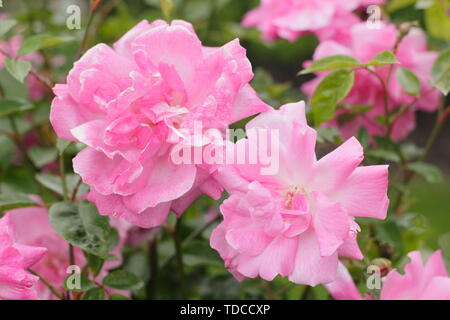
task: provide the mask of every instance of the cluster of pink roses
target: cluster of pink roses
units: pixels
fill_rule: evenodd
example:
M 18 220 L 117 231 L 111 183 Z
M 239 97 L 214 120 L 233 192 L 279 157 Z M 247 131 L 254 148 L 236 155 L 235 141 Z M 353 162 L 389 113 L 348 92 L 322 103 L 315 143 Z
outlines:
M 243 21 L 243 25 L 247 27 L 256 27 L 261 31 L 264 40 L 271 41 L 282 38 L 292 41 L 305 34 L 315 34 L 321 41 L 332 39 L 342 42 L 349 42 L 349 28 L 361 20 L 353 11 L 359 8 L 384 3 L 384 0 L 306 0 L 302 1 L 294 0 L 262 0 L 260 6 L 247 13 Z
M 344 137 L 349 137 L 356 133 L 360 127 L 366 128 L 371 136 L 382 136 L 386 134 L 386 126 L 376 118 L 380 116 L 385 116 L 384 95 L 388 96 L 388 109 L 391 114 L 399 113 L 392 125 L 391 138 L 398 141 L 404 139 L 415 127 L 415 112 L 419 110 L 430 112 L 436 111 L 439 105 L 440 92 L 431 86 L 431 71 L 433 63 L 437 57 L 437 52 L 427 50 L 426 35 L 419 29 L 413 29 L 397 44 L 396 57 L 399 64 L 392 67 L 388 66 L 377 67 L 375 72 L 386 84 L 386 93 L 378 77 L 364 69 L 356 70 L 354 85 L 348 96 L 340 103 L 345 107 L 338 109 L 334 119 L 326 124 L 339 127 Z M 371 29 L 364 23 L 360 23 L 353 26 L 350 30 L 350 44 L 346 45 L 333 40 L 321 41 L 315 52 L 313 59 L 316 60 L 334 55 L 344 55 L 353 56 L 363 63 L 367 63 L 377 55 L 387 50 L 393 50 L 399 38 L 399 32 L 394 24 L 380 23 L 379 28 Z M 419 79 L 421 86 L 420 94 L 416 97 L 405 93 L 395 75 L 399 67 L 403 67 L 412 71 Z M 311 96 L 321 80 L 325 77 L 326 73 L 321 73 L 318 77 L 302 86 L 303 91 L 309 96 Z M 370 110 L 361 115 L 352 116 L 351 106 L 371 106 Z M 404 112 L 400 111 L 400 107 L 405 107 Z M 347 119 L 340 122 L 339 119 Z M 311 62 L 306 62 L 306 66 Z
M 260 6 L 247 14 L 243 21 L 243 25 L 248 27 L 255 26 L 261 31 L 265 40 L 272 40 L 283 38 L 293 41 L 303 34 L 313 33 L 321 40 L 312 59 L 316 60 L 334 55 L 349 55 L 364 63 L 368 62 L 377 55 L 386 50 L 394 50 L 399 64 L 392 69 L 388 66 L 376 68 L 375 73 L 386 83 L 387 93 L 376 76 L 364 69 L 356 70 L 355 84 L 348 96 L 342 101 L 343 107 L 338 110 L 336 117 L 325 125 L 339 127 L 345 138 L 351 137 L 362 127 L 366 128 L 371 136 L 387 135 L 386 126 L 377 119 L 385 116 L 384 95 L 388 95 L 388 112 L 398 115 L 393 116 L 392 131 L 388 134 L 395 140 L 403 140 L 415 127 L 415 114 L 417 110 L 432 112 L 438 109 L 440 93 L 430 85 L 432 64 L 437 57 L 437 52 L 428 50 L 425 34 L 418 28 L 412 30 L 401 40 L 396 26 L 383 21 L 378 21 L 374 24 L 364 22 L 352 12 L 357 8 L 383 4 L 385 0 L 353 0 L 349 1 L 329 0 L 308 0 L 304 1 L 286 0 L 263 0 Z M 418 77 L 421 87 L 419 97 L 414 97 L 405 93 L 395 76 L 398 67 L 407 68 Z M 302 90 L 310 97 L 327 73 L 321 73 L 317 78 L 303 85 Z M 361 115 L 344 106 L 371 106 L 370 110 Z M 399 111 L 400 107 L 405 107 L 404 111 Z M 305 67 L 311 63 L 306 62 Z

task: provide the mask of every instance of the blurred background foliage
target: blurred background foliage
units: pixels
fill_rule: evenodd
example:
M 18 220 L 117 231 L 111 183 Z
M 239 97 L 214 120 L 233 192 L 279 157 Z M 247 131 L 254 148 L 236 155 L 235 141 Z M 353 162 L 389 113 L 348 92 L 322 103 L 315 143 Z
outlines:
M 403 265 L 407 251 L 419 249 L 428 252 L 442 248 L 449 262 L 450 253 L 450 127 L 448 123 L 436 142 L 428 160 L 440 168 L 444 178 L 416 177 L 409 189 L 404 189 L 396 173 L 395 157 L 369 157 L 366 163 L 392 162 L 391 177 L 391 199 L 396 198 L 399 189 L 411 204 L 401 216 L 391 216 L 385 222 L 360 221 L 363 230 L 359 238 L 360 246 L 370 259 L 352 263 L 351 273 L 362 281 L 363 271 L 377 257 L 388 257 L 394 266 Z M 240 38 L 254 67 L 255 77 L 252 84 L 264 100 L 276 108 L 285 103 L 305 99 L 298 86 L 309 78 L 296 76 L 303 62 L 310 59 L 318 42 L 314 36 L 305 36 L 293 43 L 284 40 L 268 43 L 261 41 L 259 32 L 254 29 L 244 29 L 239 25 L 243 15 L 258 4 L 259 0 L 173 0 L 172 19 L 183 19 L 192 23 L 204 45 L 220 46 L 235 38 Z M 58 155 L 54 145 L 56 140 L 48 121 L 49 110 L 52 97 L 49 93 L 39 102 L 28 102 L 26 86 L 15 81 L 5 70 L 0 70 L 0 83 L 5 97 L 25 99 L 30 105 L 30 111 L 14 115 L 16 129 L 8 117 L 0 117 L 0 129 L 6 131 L 17 130 L 20 135 L 37 142 L 27 150 L 25 159 L 16 150 L 16 145 L 4 135 L 0 135 L 0 192 L 16 191 L 41 195 L 48 204 L 55 200 L 55 193 L 48 188 L 51 178 L 44 175 L 39 178 L 47 188 L 35 177 L 33 166 L 50 174 L 56 171 L 50 164 L 56 160 Z M 20 22 L 12 32 L 22 34 L 24 38 L 39 34 L 49 34 L 61 39 L 62 44 L 41 50 L 44 60 L 39 69 L 55 83 L 64 81 L 77 56 L 89 16 L 89 0 L 4 0 L 0 12 Z M 216 252 L 209 247 L 210 225 L 195 238 L 184 243 L 187 289 L 189 298 L 218 299 L 291 299 L 310 298 L 325 299 L 329 297 L 323 287 L 309 288 L 292 284 L 285 279 L 277 278 L 271 283 L 256 279 L 249 279 L 239 283 L 228 273 Z M 146 282 L 154 271 L 150 265 L 156 261 L 161 266 L 157 292 L 149 286 L 134 293 L 137 298 L 176 298 L 182 296 L 172 257 L 174 250 L 170 235 L 175 222 L 172 216 L 159 235 L 159 256 L 149 258 L 147 243 L 138 247 L 126 246 L 124 268 L 134 273 Z M 99 42 L 111 44 L 142 19 L 164 19 L 159 0 L 104 0 L 92 22 L 94 26 L 86 37 L 88 48 Z M 450 46 L 450 2 L 438 0 L 392 0 L 384 13 L 394 23 L 416 20 L 427 33 L 430 47 L 438 51 Z M 183 216 L 182 234 L 187 238 L 209 219 L 218 220 L 218 204 L 203 196 Z M 417 130 L 400 146 L 411 153 L 420 151 L 435 121 L 435 115 L 419 113 Z M 66 27 L 67 7 L 74 4 L 81 7 L 81 30 L 70 30 Z M 339 132 L 322 129 L 320 136 L 325 149 L 335 146 L 339 139 Z M 72 144 L 66 152 L 66 169 L 71 171 L 71 159 L 82 147 Z M 373 243 L 375 234 L 381 243 L 381 251 Z M 76 185 L 78 177 L 72 174 L 70 183 Z M 33 165 L 25 165 L 27 160 Z

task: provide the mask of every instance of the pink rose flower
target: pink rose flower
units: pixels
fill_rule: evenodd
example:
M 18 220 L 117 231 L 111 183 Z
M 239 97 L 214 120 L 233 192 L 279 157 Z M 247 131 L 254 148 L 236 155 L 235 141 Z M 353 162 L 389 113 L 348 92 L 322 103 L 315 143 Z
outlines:
M 14 227 L 11 222 L 10 215 L 6 214 L 0 221 L 0 300 L 31 300 L 36 298 L 36 288 L 39 278 L 26 271 L 35 265 L 47 252 L 46 248 L 38 246 L 29 246 L 24 244 L 17 240 L 15 233 Z
M 415 111 L 420 110 L 430 112 L 434 111 L 438 108 L 440 92 L 430 86 L 431 74 L 431 68 L 437 56 L 436 52 L 428 50 L 425 35 L 418 29 L 413 29 L 399 44 L 396 56 L 400 64 L 394 66 L 389 80 L 388 91 L 389 101 L 388 110 L 397 112 L 401 106 L 411 106 L 394 122 L 391 137 L 398 141 L 404 139 L 415 127 Z M 339 127 L 346 138 L 355 134 L 360 127 L 365 127 L 372 136 L 381 136 L 385 134 L 385 127 L 378 122 L 376 118 L 385 115 L 383 96 L 384 92 L 378 78 L 366 70 L 357 70 L 355 77 L 355 85 L 347 97 L 342 101 L 340 105 L 359 106 L 373 105 L 372 109 L 360 116 L 345 118 L 351 111 L 344 109 L 338 109 L 335 119 L 326 124 Z M 325 41 L 318 46 L 314 55 L 314 61 L 332 55 L 342 54 L 352 56 L 363 62 L 367 63 L 378 54 L 386 50 L 392 50 L 397 40 L 398 32 L 394 25 L 380 24 L 380 29 L 369 29 L 365 23 L 360 23 L 351 28 L 352 45 L 346 46 L 333 41 Z M 421 82 L 421 90 L 419 99 L 405 93 L 403 88 L 397 80 L 395 74 L 399 66 L 406 68 L 414 72 Z M 302 86 L 302 90 L 311 97 L 321 80 L 325 77 L 327 73 L 321 73 L 318 77 Z M 389 66 L 376 68 L 377 74 L 386 81 L 388 74 Z
M 338 0 L 306 0 L 302 1 L 292 0 L 262 0 L 261 5 L 247 13 L 244 18 L 242 24 L 246 27 L 257 27 L 262 33 L 263 39 L 267 41 L 273 41 L 279 38 L 283 38 L 292 41 L 305 34 L 315 33 L 321 41 L 329 39 L 333 39 L 340 42 L 347 42 L 349 37 L 348 30 L 351 26 L 361 21 L 352 11 L 362 6 L 366 6 L 369 4 L 379 4 L 384 3 L 384 0 L 348 0 L 344 1 Z
M 69 259 L 68 242 L 63 239 L 50 225 L 48 217 L 48 210 L 43 207 L 27 207 L 13 210 L 8 213 L 11 223 L 16 231 L 17 240 L 21 243 L 32 246 L 44 247 L 47 253 L 39 262 L 34 265 L 33 270 L 41 276 L 59 291 L 64 281 L 69 275 L 66 271 L 70 264 Z M 117 260 L 106 261 L 101 273 L 97 276 L 97 281 L 101 281 L 107 273 L 107 271 L 118 267 L 122 264 L 122 250 L 125 243 L 127 230 L 129 226 L 126 222 L 111 218 L 110 223 L 119 232 L 119 243 L 110 254 L 116 256 Z M 37 295 L 32 298 L 42 300 L 51 300 L 58 299 L 43 282 L 39 282 L 36 286 Z M 87 261 L 81 249 L 75 248 L 74 252 L 76 265 L 81 269 L 86 266 Z M 38 198 L 34 198 L 39 203 L 42 201 Z M 113 289 L 110 293 L 116 293 Z
M 419 251 L 415 251 L 408 254 L 411 262 L 405 266 L 405 271 L 403 275 L 396 270 L 391 270 L 383 280 L 380 297 L 380 300 L 450 300 L 450 279 L 442 257 L 442 252 L 439 250 L 432 254 L 425 264 Z M 340 263 L 339 268 L 338 275 L 335 281 L 325 286 L 333 297 L 338 300 L 351 300 L 374 299 L 369 295 L 362 297 L 344 265 Z
M 69 140 L 82 142 L 88 146 L 74 158 L 74 169 L 91 188 L 88 199 L 97 205 L 101 214 L 120 217 L 138 226 L 146 228 L 162 225 L 172 208 L 179 216 L 191 202 L 203 192 L 218 200 L 222 192 L 221 186 L 210 177 L 215 168 L 207 165 L 187 164 L 174 164 L 170 156 L 174 146 L 192 137 L 195 123 L 201 122 L 203 129 L 213 128 L 224 129 L 231 123 L 271 108 L 261 101 L 248 83 L 253 77 L 251 65 L 247 58 L 245 49 L 235 40 L 219 48 L 203 47 L 190 23 L 174 20 L 171 25 L 159 20 L 150 24 L 143 20 L 114 44 L 113 49 L 101 43 L 90 49 L 74 66 L 67 79 L 67 84 L 57 84 L 54 89 L 56 96 L 52 104 L 50 120 L 59 137 Z
M 269 281 L 277 275 L 288 276 L 290 281 L 300 284 L 315 285 L 333 281 L 338 267 L 338 256 L 344 256 L 359 259 L 363 257 L 356 240 L 359 228 L 353 217 L 368 217 L 382 219 L 386 217 L 389 200 L 387 196 L 388 166 L 376 166 L 358 167 L 364 158 L 362 146 L 355 138 L 351 138 L 334 151 L 317 161 L 315 151 L 316 131 L 307 125 L 304 102 L 284 105 L 279 111 L 270 111 L 258 116 L 247 125 L 247 131 L 266 129 L 279 131 L 279 171 L 273 175 L 261 175 L 262 164 L 240 164 L 219 168 L 217 176 L 231 196 L 220 206 L 224 220 L 211 234 L 211 246 L 219 252 L 227 267 L 238 279 L 260 277 Z M 237 141 L 236 149 L 246 150 L 250 148 L 247 138 Z M 277 146 L 270 144 L 268 148 L 272 150 Z

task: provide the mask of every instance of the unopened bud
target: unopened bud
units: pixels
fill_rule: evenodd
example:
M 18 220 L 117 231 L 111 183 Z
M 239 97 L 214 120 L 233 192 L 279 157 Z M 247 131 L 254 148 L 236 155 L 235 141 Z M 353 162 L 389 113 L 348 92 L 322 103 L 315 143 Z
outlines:
M 400 34 L 405 35 L 407 35 L 409 32 L 413 27 L 417 27 L 419 26 L 417 21 L 412 21 L 414 22 L 407 22 L 400 24 L 399 29 Z
M 385 258 L 377 258 L 373 260 L 371 264 L 374 265 L 378 266 L 380 269 L 380 273 L 381 277 L 383 277 L 387 275 L 392 268 L 392 262 L 389 260 Z

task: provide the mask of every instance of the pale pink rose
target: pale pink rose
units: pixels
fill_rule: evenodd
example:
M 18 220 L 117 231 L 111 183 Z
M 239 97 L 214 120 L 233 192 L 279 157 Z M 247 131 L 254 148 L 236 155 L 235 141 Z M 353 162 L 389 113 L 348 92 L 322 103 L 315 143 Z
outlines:
M 31 300 L 37 298 L 36 287 L 40 279 L 26 270 L 36 265 L 47 252 L 46 248 L 39 246 L 29 246 L 19 241 L 16 237 L 14 226 L 11 222 L 11 217 L 7 213 L 0 221 L 0 300 Z
M 58 290 L 62 293 L 61 287 L 64 281 L 69 275 L 66 271 L 70 264 L 69 259 L 69 249 L 68 242 L 63 239 L 50 225 L 48 215 L 48 210 L 43 207 L 29 207 L 10 211 L 8 215 L 16 231 L 17 238 L 20 243 L 26 244 L 32 246 L 37 246 L 46 248 L 47 253 L 39 262 L 34 265 L 33 270 L 41 276 Z M 122 264 L 122 250 L 125 243 L 127 230 L 129 226 L 126 222 L 111 218 L 110 223 L 119 232 L 119 244 L 110 252 L 118 259 L 105 262 L 101 273 L 96 278 L 99 283 L 109 270 L 116 268 Z M 36 299 L 43 300 L 51 300 L 58 299 L 43 282 L 39 282 L 36 287 L 37 293 Z M 86 259 L 83 253 L 80 249 L 76 248 L 74 250 L 75 263 L 81 269 L 86 266 Z M 40 204 L 40 199 L 33 197 Z M 115 293 L 115 290 L 111 290 L 110 293 Z
M 404 267 L 405 273 L 401 274 L 396 270 L 391 270 L 383 280 L 380 296 L 380 300 L 450 300 L 450 279 L 442 257 L 442 252 L 439 250 L 432 254 L 425 264 L 419 251 L 415 251 L 408 254 L 411 262 Z M 362 297 L 352 279 L 348 271 L 341 262 L 339 268 L 338 275 L 335 281 L 325 286 L 332 296 L 338 300 L 351 300 L 374 299 L 369 295 Z
M 76 63 L 68 76 L 67 84 L 56 84 L 54 91 L 56 95 L 52 105 L 50 120 L 59 137 L 88 145 L 74 160 L 74 169 L 91 188 L 88 199 L 97 205 L 101 214 L 119 217 L 141 227 L 147 228 L 160 225 L 165 221 L 171 207 L 179 216 L 198 195 L 205 193 L 218 200 L 223 190 L 210 176 L 214 168 L 206 165 L 186 164 L 176 165 L 172 160 L 171 153 L 176 145 L 185 141 L 181 136 L 192 138 L 195 123 L 201 123 L 204 129 L 213 128 L 224 129 L 231 123 L 271 108 L 261 101 L 248 83 L 253 77 L 252 69 L 244 48 L 235 40 L 219 48 L 203 47 L 190 23 L 176 20 L 170 25 L 160 20 L 149 24 L 146 20 L 141 22 L 126 34 L 111 48 L 102 43 L 92 48 Z
M 27 75 L 26 81 L 28 89 L 28 93 L 29 97 L 32 101 L 36 101 L 40 100 L 44 97 L 45 93 L 45 89 L 41 83 L 32 75 Z M 0 49 L 8 54 L 11 58 L 16 59 L 19 50 L 22 44 L 22 36 L 17 35 L 6 41 L 0 41 Z M 18 60 L 23 60 L 31 62 L 34 66 L 40 66 L 43 64 L 43 60 L 42 56 L 35 52 L 33 52 L 18 58 Z M 0 51 L 0 69 L 4 68 L 4 60 L 6 57 Z
M 353 217 L 385 218 L 389 201 L 387 197 L 388 166 L 374 166 L 358 167 L 364 158 L 362 147 L 355 138 L 351 138 L 334 151 L 317 161 L 315 152 L 316 131 L 306 124 L 304 102 L 285 105 L 278 111 L 270 111 L 258 116 L 247 125 L 247 131 L 264 129 L 279 130 L 279 171 L 273 175 L 263 175 L 261 169 L 265 166 L 261 164 L 249 165 L 240 164 L 218 168 L 217 176 L 231 196 L 220 206 L 224 220 L 212 233 L 211 246 L 219 252 L 227 267 L 238 279 L 260 277 L 269 281 L 278 275 L 289 277 L 290 281 L 300 284 L 315 285 L 333 281 L 337 270 L 339 256 L 361 259 L 363 256 L 358 246 L 356 238 L 360 229 Z M 236 149 L 249 150 L 249 140 L 243 139 L 237 142 Z M 272 150 L 277 147 L 271 143 L 267 149 Z
M 436 52 L 428 50 L 425 35 L 418 29 L 414 29 L 401 41 L 397 51 L 397 60 L 401 63 L 393 67 L 388 87 L 389 104 L 387 108 L 391 111 L 398 111 L 401 106 L 411 106 L 394 123 L 391 137 L 395 140 L 403 140 L 415 127 L 415 111 L 420 110 L 430 112 L 434 111 L 438 108 L 440 95 L 438 90 L 432 88 L 430 84 L 431 78 L 431 70 L 433 63 L 437 56 Z M 360 127 L 365 127 L 371 136 L 381 136 L 385 134 L 385 128 L 377 120 L 377 116 L 385 116 L 384 101 L 384 92 L 378 78 L 366 70 L 356 70 L 354 86 L 349 95 L 339 104 L 353 106 L 373 106 L 373 108 L 362 116 L 348 118 L 349 110 L 339 108 L 334 119 L 325 125 L 338 126 L 342 131 L 344 137 L 349 137 L 355 134 Z M 386 50 L 392 50 L 398 37 L 398 32 L 394 25 L 380 23 L 380 29 L 369 29 L 365 23 L 354 25 L 351 31 L 351 45 L 346 46 L 333 41 L 325 41 L 318 46 L 314 55 L 314 61 L 332 55 L 342 54 L 352 56 L 366 63 L 378 54 Z M 395 74 L 399 66 L 405 67 L 415 73 L 421 82 L 421 91 L 418 99 L 406 93 L 397 80 Z M 302 90 L 310 97 L 322 79 L 326 76 L 327 72 L 322 72 L 313 80 L 303 85 Z M 377 74 L 386 81 L 388 74 L 389 66 L 375 68 Z
M 247 13 L 244 18 L 242 24 L 246 27 L 257 27 L 262 33 L 263 40 L 271 41 L 282 38 L 292 41 L 305 34 L 316 34 L 321 41 L 331 39 L 341 42 L 347 42 L 349 38 L 348 29 L 354 24 L 361 20 L 353 12 L 356 8 L 370 4 L 381 4 L 385 0 L 376 0 L 372 1 L 364 0 L 305 0 L 301 1 L 295 0 L 262 0 L 260 6 Z

